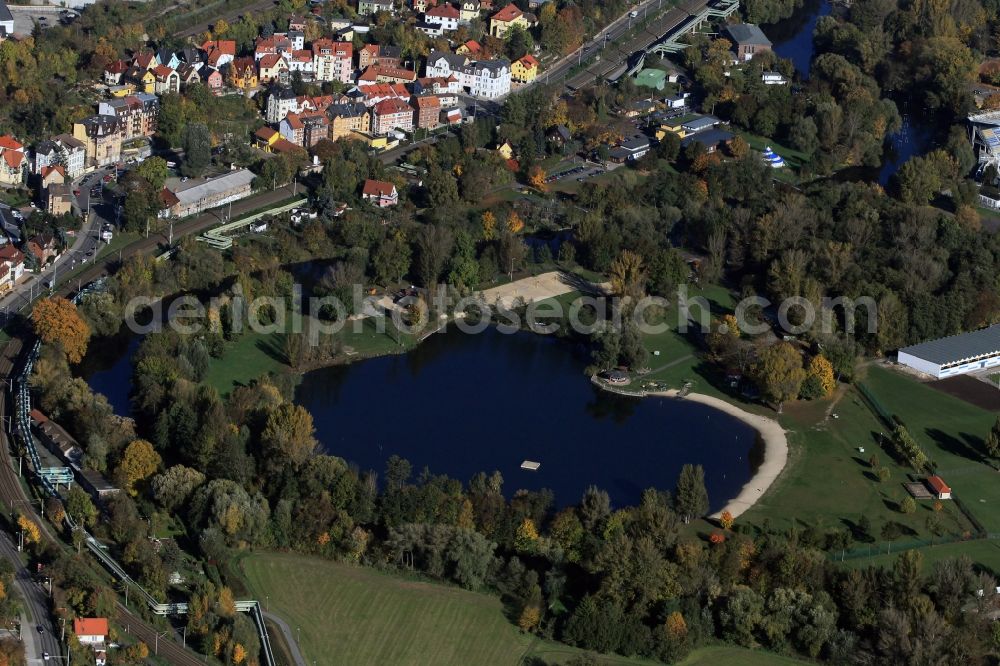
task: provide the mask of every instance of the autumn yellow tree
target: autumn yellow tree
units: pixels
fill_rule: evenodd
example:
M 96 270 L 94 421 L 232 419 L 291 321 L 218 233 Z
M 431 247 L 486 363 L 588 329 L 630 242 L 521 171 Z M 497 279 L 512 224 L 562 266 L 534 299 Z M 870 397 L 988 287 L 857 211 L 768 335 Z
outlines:
M 836 386 L 832 363 L 820 353 L 810 360 L 807 370 L 807 374 L 802 391 L 803 397 L 810 398 L 816 398 L 827 397 L 832 394 Z
M 612 291 L 616 295 L 622 297 L 630 297 L 637 299 L 641 298 L 645 292 L 646 273 L 642 256 L 630 250 L 624 250 L 612 263 L 609 271 Z
M 728 148 L 729 152 L 734 158 L 739 159 L 746 157 L 749 152 L 749 144 L 742 136 L 737 136 L 728 142 Z
M 722 512 L 720 516 L 720 524 L 724 530 L 730 530 L 734 523 L 734 517 L 730 511 L 727 510 Z
M 217 606 L 217 611 L 220 616 L 230 618 L 235 616 L 236 612 L 236 608 L 235 599 L 232 590 L 228 587 L 223 586 L 220 590 Z
M 515 539 L 515 547 L 520 551 L 529 552 L 535 550 L 539 536 L 537 529 L 534 522 L 531 518 L 524 518 L 517 529 Z
M 488 210 L 482 214 L 481 219 L 483 238 L 488 241 L 494 240 L 497 236 L 496 230 L 497 222 L 496 218 L 493 212 Z
M 523 220 L 515 210 L 511 210 L 506 220 L 506 225 L 509 232 L 515 234 L 521 232 L 524 228 L 525 225 Z
M 136 483 L 152 476 L 159 468 L 162 461 L 160 456 L 149 441 L 142 439 L 138 439 L 133 441 L 126 447 L 118 466 L 116 473 L 119 483 L 133 496 L 137 495 Z
M 548 186 L 546 182 L 547 175 L 544 169 L 537 165 L 533 165 L 529 170 L 528 175 L 528 181 L 531 186 L 541 191 L 546 191 Z
M 38 301 L 32 313 L 32 321 L 34 330 L 43 343 L 56 346 L 62 349 L 70 363 L 79 363 L 86 352 L 91 332 L 89 326 L 79 313 L 75 305 L 67 299 L 57 296 Z
M 234 665 L 238 666 L 246 661 L 247 656 L 247 652 L 245 647 L 239 643 L 234 644 L 232 660 Z
M 681 612 L 674 610 L 667 617 L 664 626 L 664 630 L 670 640 L 677 641 L 683 640 L 687 636 L 688 630 L 686 622 Z
M 18 526 L 23 532 L 25 541 L 30 544 L 40 543 L 41 538 L 41 534 L 39 526 L 32 520 L 22 513 L 18 518 Z
M 538 625 L 540 621 L 540 610 L 535 604 L 529 604 L 523 608 L 518 620 L 518 625 L 521 630 L 527 632 L 533 631 Z
M 782 341 L 765 348 L 761 351 L 753 368 L 755 378 L 765 397 L 775 403 L 779 414 L 785 401 L 797 398 L 806 376 L 799 350 L 789 343 Z

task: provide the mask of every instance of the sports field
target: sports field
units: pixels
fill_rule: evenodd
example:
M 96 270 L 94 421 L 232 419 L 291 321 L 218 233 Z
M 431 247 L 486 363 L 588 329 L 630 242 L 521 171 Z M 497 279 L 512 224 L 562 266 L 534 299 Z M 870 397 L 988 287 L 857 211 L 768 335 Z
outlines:
M 766 521 L 776 528 L 795 526 L 801 529 L 811 525 L 821 531 L 856 529 L 863 514 L 871 523 L 870 535 L 876 541 L 882 541 L 881 530 L 890 520 L 902 526 L 901 540 L 930 537 L 927 527 L 927 518 L 933 511 L 931 501 L 920 502 L 914 514 L 903 514 L 896 507 L 906 494 L 902 484 L 913 469 L 899 465 L 879 446 L 878 437 L 885 429 L 854 390 L 848 390 L 832 410 L 838 418 L 824 419 L 829 400 L 788 406 L 781 422 L 788 429 L 791 448 L 788 466 L 769 492 L 739 520 L 760 526 Z M 973 528 L 952 503 L 946 503 L 940 517 L 943 532 L 951 534 L 961 534 Z M 891 473 L 888 481 L 880 481 L 867 461 L 874 453 L 882 464 Z
M 870 368 L 865 382 L 884 406 L 904 423 L 910 433 L 937 465 L 938 473 L 979 520 L 988 532 L 1000 533 L 1000 473 L 987 464 L 983 456 L 982 441 L 995 421 L 997 414 L 979 408 L 958 398 L 938 391 L 899 372 L 876 366 Z
M 974 541 L 953 543 L 923 547 L 918 549 L 922 557 L 922 568 L 926 574 L 934 563 L 945 559 L 967 556 L 976 564 L 993 572 L 994 575 L 1000 575 L 1000 540 L 976 540 Z M 845 560 L 842 565 L 846 568 L 864 568 L 868 566 L 878 566 L 891 567 L 899 556 L 899 553 L 895 553 Z

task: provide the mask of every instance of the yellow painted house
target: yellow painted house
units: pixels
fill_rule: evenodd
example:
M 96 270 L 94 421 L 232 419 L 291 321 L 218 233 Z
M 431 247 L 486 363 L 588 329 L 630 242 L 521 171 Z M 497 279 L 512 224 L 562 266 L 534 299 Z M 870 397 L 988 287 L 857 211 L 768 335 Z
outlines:
M 533 56 L 528 54 L 512 63 L 511 70 L 511 78 L 516 81 L 527 83 L 533 81 L 537 76 L 539 68 L 539 61 Z
M 266 152 L 273 152 L 273 147 L 276 142 L 282 138 L 280 133 L 269 127 L 265 126 L 257 130 L 254 136 L 255 140 L 254 142 L 256 147 Z
M 490 35 L 494 37 L 502 39 L 511 28 L 515 26 L 519 26 L 527 30 L 535 23 L 533 15 L 524 13 L 515 4 L 511 3 L 500 10 L 490 18 Z
M 509 160 L 513 158 L 513 148 L 508 142 L 504 142 L 504 143 L 497 146 L 495 150 L 505 160 Z
M 154 73 L 150 70 L 146 70 L 141 76 L 140 81 L 140 85 L 143 92 L 153 94 L 155 91 L 156 78 Z
M 255 59 L 251 57 L 245 58 L 238 58 L 233 61 L 230 66 L 230 73 L 232 86 L 242 89 L 254 88 L 258 86 L 258 76 Z

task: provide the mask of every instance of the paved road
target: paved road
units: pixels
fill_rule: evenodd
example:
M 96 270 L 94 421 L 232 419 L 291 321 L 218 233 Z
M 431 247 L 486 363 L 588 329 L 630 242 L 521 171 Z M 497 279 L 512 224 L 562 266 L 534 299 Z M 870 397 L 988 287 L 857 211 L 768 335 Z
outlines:
M 6 317 L 21 310 L 47 289 L 46 284 L 54 278 L 58 281 L 59 277 L 74 269 L 80 264 L 89 261 L 98 250 L 101 244 L 99 233 L 103 223 L 110 221 L 101 216 L 108 213 L 107 209 L 101 205 L 104 201 L 99 198 L 91 200 L 90 193 L 91 188 L 100 184 L 107 173 L 115 171 L 112 167 L 101 169 L 85 176 L 74 183 L 74 188 L 81 192 L 77 199 L 77 204 L 83 213 L 88 213 L 87 219 L 73 238 L 71 246 L 52 264 L 37 274 L 26 273 L 26 278 L 0 299 L 0 311 Z
M 0 555 L 13 563 L 15 568 L 14 584 L 22 600 L 25 615 L 22 620 L 21 632 L 26 652 L 26 660 L 28 664 L 43 664 L 42 654 L 47 653 L 52 656 L 61 654 L 58 638 L 50 618 L 46 591 L 33 580 L 30 573 L 23 563 L 9 536 L 5 533 L 0 533 Z M 38 632 L 38 627 L 42 628 L 42 632 Z
M 285 620 L 279 616 L 267 611 L 262 611 L 265 618 L 275 624 L 281 631 L 284 637 L 284 641 L 289 647 L 296 666 L 307 666 L 307 662 L 302 655 L 298 644 L 295 639 L 290 627 Z

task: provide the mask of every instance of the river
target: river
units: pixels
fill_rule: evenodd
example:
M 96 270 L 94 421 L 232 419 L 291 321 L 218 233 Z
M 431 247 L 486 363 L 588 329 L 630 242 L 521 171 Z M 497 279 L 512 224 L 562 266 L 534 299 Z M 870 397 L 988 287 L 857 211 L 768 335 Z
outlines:
M 905 162 L 913 156 L 925 154 L 934 147 L 936 128 L 930 115 L 919 110 L 911 110 L 900 107 L 902 122 L 900 130 L 887 138 L 882 166 L 877 169 L 849 169 L 843 176 L 853 179 L 877 180 L 883 187 Z M 831 14 L 832 6 L 830 0 L 807 0 L 800 9 L 787 19 L 761 27 L 772 42 L 772 47 L 775 53 L 792 61 L 801 79 L 805 80 L 809 78 L 811 63 L 815 52 L 814 31 L 820 18 Z

